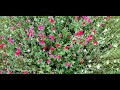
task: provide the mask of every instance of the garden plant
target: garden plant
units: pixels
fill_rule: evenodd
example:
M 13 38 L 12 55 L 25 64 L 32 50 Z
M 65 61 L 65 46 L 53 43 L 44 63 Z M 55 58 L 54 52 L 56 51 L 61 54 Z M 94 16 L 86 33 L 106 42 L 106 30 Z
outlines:
M 3 74 L 115 74 L 120 73 L 120 23 L 119 16 L 0 16 L 0 73 Z

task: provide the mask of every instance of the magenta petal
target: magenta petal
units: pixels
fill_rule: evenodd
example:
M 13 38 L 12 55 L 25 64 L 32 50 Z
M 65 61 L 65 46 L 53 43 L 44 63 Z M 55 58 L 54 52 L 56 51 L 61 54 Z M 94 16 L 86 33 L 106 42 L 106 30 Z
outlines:
M 51 55 L 51 52 L 49 52 L 47 53 Z
M 42 36 L 43 34 L 44 33 L 40 32 L 39 31 L 38 36 Z
M 42 42 L 40 42 L 40 44 L 45 44 Z
M 49 60 L 47 60 L 47 62 L 49 65 L 51 61 Z
M 52 54 L 48 56 L 50 56 L 51 59 L 53 56 Z
M 60 32 L 59 37 L 62 37 L 62 34 Z
M 12 38 L 9 38 L 8 40 L 11 45 L 14 41 Z
M 60 56 L 58 56 L 58 59 L 60 59 Z
M 88 23 L 91 23 L 92 22 L 89 18 L 88 21 Z
M 88 43 L 87 40 L 84 44 L 85 45 L 89 44 Z
M 44 44 L 44 41 L 41 41 L 40 44 Z
M 54 55 L 54 59 L 56 59 L 56 55 Z
M 34 26 L 31 26 L 30 29 L 34 29 Z
M 44 28 L 44 26 L 40 25 L 38 26 L 38 30 L 43 30 Z
M 86 21 L 88 19 L 87 16 L 82 16 Z

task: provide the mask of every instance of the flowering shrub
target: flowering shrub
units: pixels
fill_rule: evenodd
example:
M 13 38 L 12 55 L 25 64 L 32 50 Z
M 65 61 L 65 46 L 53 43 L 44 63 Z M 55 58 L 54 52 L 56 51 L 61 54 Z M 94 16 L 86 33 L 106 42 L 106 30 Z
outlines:
M 110 50 L 115 42 L 112 40 L 119 40 L 119 37 L 114 37 L 114 32 L 116 32 L 112 29 L 115 28 L 110 23 L 114 21 L 113 17 L 109 16 L 5 16 L 0 18 L 1 22 L 0 29 L 0 60 L 1 65 L 0 67 L 1 73 L 14 74 L 40 74 L 44 73 L 55 74 L 70 74 L 75 73 L 73 74 L 80 73 L 94 73 L 94 70 L 98 70 L 101 66 L 100 61 L 101 63 L 101 57 L 105 52 Z M 93 69 L 90 68 L 93 67 Z

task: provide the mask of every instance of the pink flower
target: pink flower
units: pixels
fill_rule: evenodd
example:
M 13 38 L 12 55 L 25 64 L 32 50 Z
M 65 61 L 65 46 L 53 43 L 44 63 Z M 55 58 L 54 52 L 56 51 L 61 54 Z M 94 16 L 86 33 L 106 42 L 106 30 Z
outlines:
M 30 22 L 30 19 L 27 19 L 26 22 Z
M 93 34 L 96 34 L 96 30 L 94 29 L 92 30 Z
M 58 43 L 56 43 L 56 47 L 60 47 L 60 44 Z
M 31 26 L 29 32 L 28 36 L 30 37 L 34 37 L 34 29 L 33 31 L 34 27 L 35 26 Z
M 2 74 L 3 70 L 0 70 L 0 74 Z
M 111 45 L 110 43 L 109 48 L 112 48 L 112 44 Z
M 42 40 L 41 39 L 40 44 L 45 44 L 44 40 Z
M 3 37 L 1 36 L 0 36 L 1 39 Z
M 40 41 L 42 39 L 39 37 L 38 36 L 37 41 Z
M 88 41 L 90 40 L 87 36 L 86 41 L 86 42 L 90 42 Z
M 88 42 L 94 38 L 92 37 L 94 36 L 90 35 L 86 37 L 86 41 Z
M 3 36 L 0 36 L 0 39 L 3 39 Z
M 70 67 L 71 65 L 68 61 L 65 65 L 66 67 Z
M 62 33 L 61 34 L 60 32 L 59 37 L 62 37 Z
M 24 70 L 23 74 L 29 74 L 27 70 Z
M 54 48 L 52 47 L 49 49 L 52 51 L 54 51 Z
M 43 36 L 43 34 L 44 33 L 40 32 L 39 31 L 38 36 Z
M 54 38 L 55 38 L 53 35 L 49 35 L 49 37 L 52 41 L 53 42 L 54 42 Z
M 78 21 L 79 16 L 75 16 L 75 20 Z
M 19 21 L 16 26 L 21 26 L 21 23 Z
M 51 55 L 51 52 L 49 50 L 48 54 Z
M 51 60 L 47 60 L 47 63 L 50 64 Z
M 104 27 L 105 24 L 101 24 L 100 27 Z
M 51 39 L 54 39 L 54 36 L 53 35 L 49 35 L 50 40 Z
M 12 37 L 8 38 L 9 43 L 11 44 L 15 41 L 11 38 Z
M 31 26 L 30 29 L 34 29 L 34 26 Z
M 23 46 L 23 43 L 19 43 L 20 46 Z
M 92 22 L 91 19 L 86 20 L 89 22 L 87 23 L 91 23 Z
M 34 37 L 34 32 L 33 28 L 35 27 L 31 27 L 29 31 L 28 37 L 29 36 L 30 37 Z
M 78 36 L 82 36 L 83 35 L 83 31 L 80 31 L 75 34 Z
M 112 17 L 113 16 L 108 16 L 107 15 L 108 19 Z
M 79 42 L 81 39 L 82 38 L 78 38 Z
M 84 45 L 87 45 L 88 43 L 89 42 L 85 41 Z
M 22 56 L 21 60 L 24 61 L 24 58 Z
M 44 26 L 40 25 L 38 26 L 38 30 L 43 30 L 44 28 Z
M 3 58 L 4 57 L 7 55 L 5 51 L 3 54 Z
M 12 74 L 12 72 L 7 73 L 10 74 Z
M 6 59 L 4 59 L 3 62 L 6 63 Z
M 59 54 L 58 57 L 59 60 L 61 58 Z
M 27 38 L 23 38 L 26 40 L 28 40 L 28 37 L 25 37 Z
M 53 56 L 52 54 L 49 55 L 51 59 Z
M 25 32 L 28 32 L 28 29 L 24 29 Z
M 80 41 L 79 44 L 82 44 L 84 42 Z
M 104 17 L 105 22 L 107 19 L 107 17 Z
M 70 48 L 72 48 L 72 46 L 74 45 L 70 44 Z
M 55 31 L 57 29 L 54 27 L 52 27 L 52 30 Z
M 51 59 L 53 56 L 51 52 L 50 52 L 48 52 L 48 53 Z
M 46 38 L 45 34 L 44 36 L 43 34 L 41 38 L 43 39 Z
M 7 36 L 2 36 L 3 41 L 6 37 Z
M 20 34 L 20 37 L 22 37 L 22 34 Z
M 66 50 L 70 49 L 69 48 L 67 45 L 63 48 Z
M 17 50 L 15 54 L 15 56 L 19 57 L 17 56 L 20 55 L 21 49 L 19 48 L 17 48 Z
M 34 34 L 33 33 L 29 33 L 28 36 L 30 37 L 34 37 Z
M 9 68 L 6 68 L 6 71 L 9 71 Z
M 89 35 L 88 37 L 90 41 L 91 40 L 93 39 L 93 35 Z
M 89 44 L 87 43 L 91 40 L 93 40 L 93 35 L 91 33 L 88 37 L 87 35 L 84 45 Z
M 87 21 L 89 22 L 87 23 L 91 23 L 92 22 L 91 19 L 86 16 L 81 16 Z
M 10 30 L 16 30 L 16 29 L 13 25 L 12 27 L 11 25 Z
M 77 41 L 75 39 L 71 41 L 75 43 Z
M 82 26 L 85 26 L 86 24 L 86 22 L 82 22 Z
M 89 18 L 86 16 L 81 16 L 86 20 Z
M 6 46 L 5 45 L 5 44 L 0 44 L 0 49 Z
M 93 44 L 96 45 L 99 43 L 96 41 L 94 41 Z
M 45 45 L 43 48 L 43 50 L 44 52 L 47 48 Z
M 71 39 L 70 38 L 72 37 L 68 35 L 67 38 Z
M 54 24 L 55 22 L 55 20 L 51 18 L 47 18 L 50 20 L 48 21 Z
M 39 63 L 43 61 L 42 60 L 38 60 Z
M 56 57 L 58 56 L 54 55 L 54 59 L 56 59 Z
M 35 31 L 32 29 L 30 29 L 29 32 L 32 33 Z

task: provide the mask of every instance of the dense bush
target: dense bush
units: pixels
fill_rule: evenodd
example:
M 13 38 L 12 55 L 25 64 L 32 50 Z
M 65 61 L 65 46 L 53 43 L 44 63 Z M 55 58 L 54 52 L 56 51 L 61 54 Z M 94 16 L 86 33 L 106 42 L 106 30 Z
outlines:
M 20 74 L 35 73 L 33 74 L 39 73 L 37 74 L 48 73 L 65 74 L 90 73 L 105 73 L 100 70 L 100 72 L 99 71 L 103 64 L 101 62 L 103 58 L 102 56 L 106 54 L 106 51 L 110 51 L 111 48 L 115 48 L 119 46 L 118 45 L 119 35 L 115 36 L 120 30 L 115 31 L 115 27 L 117 28 L 119 24 L 115 24 L 118 23 L 115 18 L 110 16 L 4 16 L 0 18 L 0 62 L 1 60 L 0 65 L 1 73 L 5 73 L 12 74 L 10 73 Z

